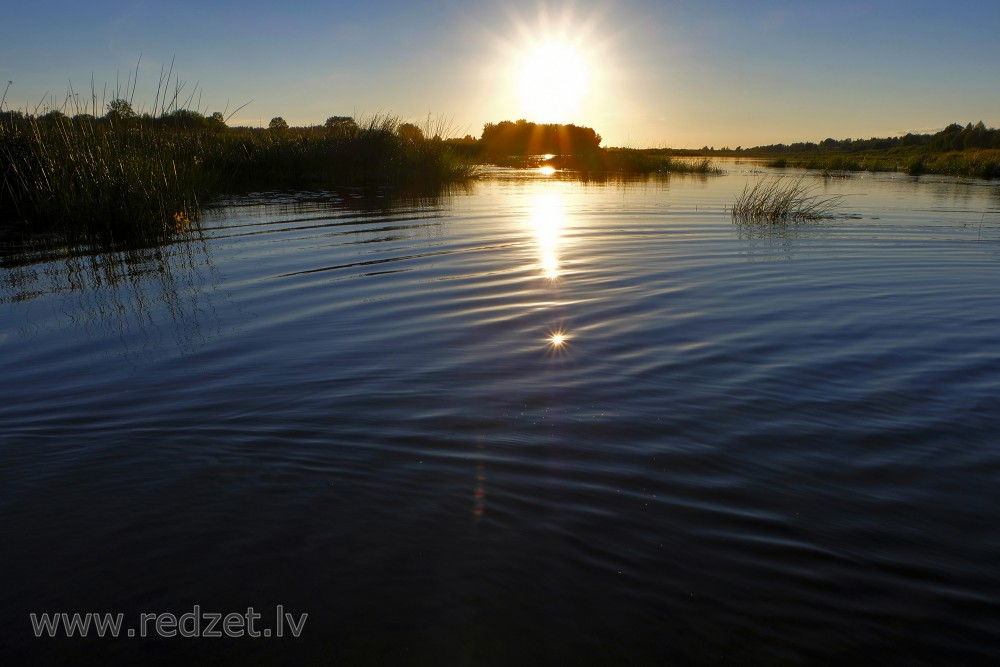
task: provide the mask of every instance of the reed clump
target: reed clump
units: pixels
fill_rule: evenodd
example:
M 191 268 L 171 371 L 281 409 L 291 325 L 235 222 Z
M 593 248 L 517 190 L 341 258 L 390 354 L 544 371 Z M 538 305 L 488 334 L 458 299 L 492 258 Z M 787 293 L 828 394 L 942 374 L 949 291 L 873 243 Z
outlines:
M 776 223 L 780 222 L 814 220 L 831 217 L 831 213 L 839 204 L 843 197 L 839 195 L 822 196 L 813 194 L 816 184 L 806 184 L 803 179 L 789 180 L 777 177 L 770 179 L 761 179 L 752 186 L 748 183 L 735 201 L 731 209 L 732 216 L 735 221 L 748 223 L 759 222 Z
M 767 166 L 774 168 L 785 168 L 792 167 L 819 171 L 829 173 L 858 172 L 866 171 L 873 172 L 896 171 L 899 167 L 896 159 L 887 155 L 865 154 L 832 154 L 794 157 L 790 158 L 782 157 L 768 161 Z
M 101 123 L 88 119 L 76 120 L 63 116 L 42 119 L 32 118 L 0 125 L 0 167 L 4 173 L 0 201 L 24 220 L 50 222 L 71 220 L 80 225 L 110 230 L 137 222 L 150 223 L 166 231 L 172 228 L 174 214 L 196 215 L 201 196 L 206 193 L 210 179 L 207 172 L 205 136 L 153 131 L 123 120 L 111 119 Z
M 986 179 L 993 179 L 1000 178 L 1000 150 L 970 150 L 926 155 L 921 157 L 919 170 L 910 169 L 909 173 L 916 175 L 923 173 L 935 173 L 966 177 Z
M 56 223 L 80 225 L 102 233 L 139 227 L 153 234 L 170 234 L 175 228 L 175 214 L 196 219 L 202 201 L 216 195 L 245 188 L 309 185 L 439 185 L 476 176 L 475 168 L 456 154 L 439 137 L 426 138 L 422 132 L 392 116 L 375 116 L 361 123 L 352 122 L 333 127 L 263 129 L 225 127 L 224 123 L 182 123 L 176 110 L 159 118 L 115 113 L 99 118 L 81 113 L 72 118 L 57 112 L 35 117 L 9 112 L 0 115 L 0 216 L 41 224 Z M 205 119 L 195 112 L 185 112 L 189 119 Z

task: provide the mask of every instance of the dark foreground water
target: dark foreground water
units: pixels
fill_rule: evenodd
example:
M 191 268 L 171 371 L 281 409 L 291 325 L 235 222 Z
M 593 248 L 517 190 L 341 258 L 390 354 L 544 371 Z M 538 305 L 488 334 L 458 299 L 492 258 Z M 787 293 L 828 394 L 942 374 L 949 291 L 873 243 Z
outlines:
M 756 172 L 731 164 L 727 176 L 603 184 L 507 174 L 436 199 L 395 201 L 344 191 L 258 198 L 220 209 L 168 245 L 125 252 L 73 250 L 52 239 L 6 243 L 0 275 L 0 665 L 89 662 L 104 664 L 557 665 L 605 664 L 967 664 L 1000 659 L 1000 196 L 996 184 L 886 175 L 815 181 L 820 192 L 848 194 L 837 220 L 771 227 L 734 224 L 724 209 Z M 30 613 L 122 613 L 121 637 L 34 638 Z M 207 633 L 211 615 L 231 612 L 261 637 L 160 638 L 145 614 L 191 615 L 177 627 L 160 617 L 162 633 Z M 279 604 L 295 623 L 309 614 L 298 638 L 274 618 Z

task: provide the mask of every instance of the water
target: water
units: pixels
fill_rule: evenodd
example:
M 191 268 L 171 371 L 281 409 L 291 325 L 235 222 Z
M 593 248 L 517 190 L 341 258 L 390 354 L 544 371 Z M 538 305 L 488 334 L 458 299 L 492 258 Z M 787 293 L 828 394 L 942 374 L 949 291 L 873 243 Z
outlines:
M 847 195 L 836 219 L 776 226 L 734 225 L 725 209 L 762 168 L 733 162 L 724 176 L 597 182 L 503 170 L 470 188 L 423 200 L 362 196 L 352 191 L 260 194 L 211 211 L 197 229 L 166 245 L 122 251 L 70 249 L 53 239 L 8 242 L 3 254 L 0 320 L 0 503 L 3 586 L 0 656 L 5 665 L 33 661 L 385 664 L 932 664 L 980 661 L 1000 656 L 1000 448 L 1000 189 L 993 183 L 891 174 L 815 180 L 818 193 Z M 33 638 L 30 612 L 123 613 L 125 628 L 138 628 L 140 613 L 188 613 L 259 611 L 258 628 L 274 629 L 275 606 L 308 619 L 299 638 Z

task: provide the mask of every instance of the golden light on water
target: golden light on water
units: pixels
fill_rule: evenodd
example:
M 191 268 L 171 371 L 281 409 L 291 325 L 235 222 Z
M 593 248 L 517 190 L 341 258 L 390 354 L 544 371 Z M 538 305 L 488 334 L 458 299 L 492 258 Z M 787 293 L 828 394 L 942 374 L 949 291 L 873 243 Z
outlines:
M 538 172 L 544 175 L 551 175 L 555 173 L 556 170 L 553 166 L 545 165 L 538 168 Z
M 565 333 L 560 331 L 552 333 L 549 338 L 550 345 L 557 348 L 562 346 L 566 343 L 567 337 Z
M 565 222 L 565 203 L 561 195 L 554 193 L 543 193 L 534 197 L 531 208 L 529 222 L 537 244 L 540 257 L 539 261 L 543 276 L 551 280 L 559 279 L 560 273 L 559 247 L 561 240 L 561 232 Z

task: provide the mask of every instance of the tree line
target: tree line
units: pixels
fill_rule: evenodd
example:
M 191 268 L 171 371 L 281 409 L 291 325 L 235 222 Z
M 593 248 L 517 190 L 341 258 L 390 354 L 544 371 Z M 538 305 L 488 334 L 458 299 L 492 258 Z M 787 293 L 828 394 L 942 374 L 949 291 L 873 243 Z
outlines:
M 28 114 L 17 110 L 0 111 L 0 125 L 28 122 L 56 123 L 60 122 L 129 124 L 191 129 L 221 130 L 227 128 L 227 119 L 222 112 L 216 111 L 207 116 L 199 112 L 188 109 L 177 109 L 154 116 L 148 113 L 137 113 L 126 99 L 115 99 L 107 104 L 106 112 L 102 117 L 87 113 L 78 113 L 71 116 L 58 109 L 53 109 L 37 115 Z
M 790 144 L 776 144 L 760 146 L 743 150 L 747 152 L 771 154 L 836 152 L 843 153 L 854 153 L 872 151 L 885 151 L 893 149 L 920 149 L 931 152 L 942 152 L 990 149 L 1000 149 L 1000 129 L 988 128 L 980 121 L 974 124 L 970 122 L 965 126 L 955 123 L 949 125 L 941 131 L 931 134 L 908 133 L 903 136 L 882 138 L 858 139 L 849 138 L 840 140 L 829 138 L 817 143 L 811 142 L 798 142 Z

